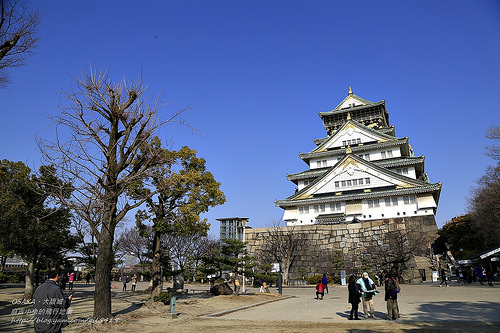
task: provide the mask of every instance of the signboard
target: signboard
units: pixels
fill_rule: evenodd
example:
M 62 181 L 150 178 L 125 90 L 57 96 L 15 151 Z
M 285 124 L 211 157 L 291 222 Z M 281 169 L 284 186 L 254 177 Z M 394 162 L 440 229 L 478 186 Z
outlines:
M 341 285 L 344 286 L 346 285 L 346 274 L 345 270 L 341 270 Z
M 437 282 L 439 279 L 439 275 L 438 271 L 433 271 L 432 274 L 432 280 L 433 282 Z

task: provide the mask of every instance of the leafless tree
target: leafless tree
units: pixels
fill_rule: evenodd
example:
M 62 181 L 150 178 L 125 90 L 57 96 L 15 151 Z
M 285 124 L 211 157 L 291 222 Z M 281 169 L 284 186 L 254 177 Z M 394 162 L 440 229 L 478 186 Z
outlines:
M 116 226 L 131 210 L 140 206 L 151 196 L 157 195 L 157 191 L 151 191 L 142 198 L 129 199 L 127 192 L 138 184 L 148 183 L 150 170 L 163 162 L 162 157 L 151 148 L 150 141 L 160 126 L 169 123 L 179 123 L 178 117 L 184 111 L 178 111 L 165 121 L 158 121 L 159 99 L 147 104 L 143 99 L 145 88 L 140 80 L 134 83 L 127 83 L 124 79 L 118 83 L 113 83 L 106 72 L 89 69 L 79 78 L 75 80 L 77 86 L 64 93 L 68 99 L 59 107 L 62 114 L 53 118 L 56 138 L 52 141 L 39 139 L 38 142 L 45 161 L 58 167 L 59 176 L 74 187 L 70 199 L 59 196 L 61 203 L 72 210 L 82 219 L 88 223 L 97 240 L 98 254 L 96 264 L 94 315 L 97 318 L 111 318 L 111 294 L 109 286 L 109 279 L 113 263 L 113 245 Z
M 31 10 L 20 0 L 0 0 L 0 86 L 4 86 L 8 82 L 6 71 L 7 68 L 16 67 L 24 65 L 26 56 L 32 53 L 38 39 L 36 31 L 39 21 L 38 10 Z
M 500 127 L 498 126 L 493 126 L 488 129 L 486 136 L 486 138 L 497 141 L 495 143 L 495 144 L 486 147 L 487 152 L 486 155 L 489 156 L 498 161 L 500 161 Z
M 473 191 L 472 196 L 469 200 L 469 208 L 472 217 L 473 223 L 484 242 L 481 246 L 485 249 L 500 244 L 500 233 L 499 229 L 500 219 L 500 161 L 496 167 L 490 166 L 488 168 L 485 175 L 478 181 L 478 185 Z
M 151 245 L 152 241 L 151 237 L 145 237 L 141 234 L 137 228 L 133 227 L 124 230 L 118 237 L 115 243 L 115 246 L 118 252 L 123 254 L 126 253 L 132 253 L 139 261 L 142 264 L 146 263 L 147 259 L 146 254 L 147 256 L 148 249 Z M 148 225 L 147 228 L 152 229 Z M 147 234 L 150 235 L 151 231 Z
M 86 264 L 95 269 L 97 254 L 97 246 L 95 236 L 87 222 L 77 215 L 73 220 L 73 224 L 72 226 L 76 232 L 77 237 L 78 236 L 80 244 L 79 245 L 79 253 L 83 256 L 83 260 Z
M 187 264 L 195 258 L 194 256 L 195 252 L 198 247 L 201 236 L 200 234 L 179 235 L 171 234 L 166 234 L 162 236 L 162 240 L 164 247 L 168 250 L 170 259 L 171 259 L 174 273 L 174 282 L 173 289 L 184 289 L 184 275 Z
M 381 237 L 375 237 L 371 243 L 366 246 L 366 253 L 370 253 L 372 262 L 379 267 L 396 272 L 400 277 L 404 270 L 408 268 L 408 264 L 413 260 L 415 256 L 426 256 L 430 240 L 427 235 L 419 231 L 403 228 L 403 224 L 395 230 L 383 233 Z
M 267 263 L 273 262 L 278 263 L 283 274 L 283 283 L 287 284 L 290 269 L 297 257 L 299 247 L 305 242 L 304 234 L 295 232 L 295 228 L 284 226 L 282 220 L 278 220 L 273 222 L 271 227 L 267 231 L 260 234 L 263 239 L 263 246 L 261 250 L 260 257 Z
M 486 147 L 487 155 L 498 161 L 496 166 L 488 166 L 485 175 L 480 178 L 477 182 L 477 186 L 472 190 L 472 195 L 469 199 L 469 211 L 474 225 L 484 242 L 481 246 L 485 249 L 500 244 L 500 232 L 498 227 L 500 223 L 500 146 L 499 142 L 500 138 L 500 127 L 494 126 L 488 129 L 486 137 L 494 141 L 493 145 Z

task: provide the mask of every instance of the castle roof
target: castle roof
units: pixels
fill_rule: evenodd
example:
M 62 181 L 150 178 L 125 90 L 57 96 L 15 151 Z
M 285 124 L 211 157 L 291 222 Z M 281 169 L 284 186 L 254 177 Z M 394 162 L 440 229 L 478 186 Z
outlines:
M 313 203 L 322 203 L 342 201 L 348 201 L 373 198 L 379 198 L 415 194 L 427 194 L 432 193 L 437 204 L 441 188 L 441 183 L 432 184 L 419 180 L 404 176 L 369 161 L 367 161 L 349 152 L 345 157 L 326 171 L 323 168 L 323 175 L 319 176 L 307 186 L 286 199 L 275 201 L 276 205 L 280 207 L 295 206 L 298 204 Z M 345 190 L 336 189 L 330 185 L 334 183 L 335 177 L 347 171 L 352 177 L 356 178 L 356 173 L 369 175 L 380 180 L 377 184 L 367 187 L 354 188 Z

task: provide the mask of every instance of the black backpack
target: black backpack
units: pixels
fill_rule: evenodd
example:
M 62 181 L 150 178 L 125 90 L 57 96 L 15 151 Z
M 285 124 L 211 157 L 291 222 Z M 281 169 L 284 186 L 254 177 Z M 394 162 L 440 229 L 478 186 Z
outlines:
M 396 283 L 394 279 L 394 278 L 390 277 L 388 281 L 388 286 L 389 296 L 392 297 L 396 297 L 398 292 Z

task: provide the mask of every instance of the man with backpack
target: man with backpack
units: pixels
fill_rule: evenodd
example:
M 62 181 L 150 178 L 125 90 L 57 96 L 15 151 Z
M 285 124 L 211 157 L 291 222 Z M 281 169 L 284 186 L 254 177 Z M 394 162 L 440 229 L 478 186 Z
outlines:
M 396 320 L 399 316 L 398 308 L 397 295 L 400 291 L 400 288 L 395 277 L 391 274 L 387 274 L 385 282 L 385 300 L 387 303 L 387 320 Z

